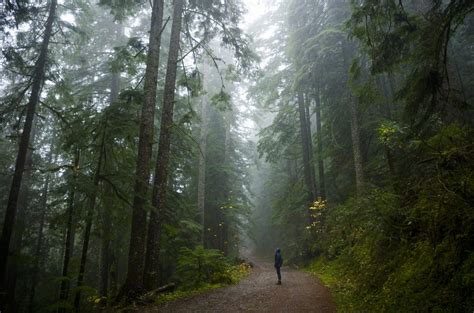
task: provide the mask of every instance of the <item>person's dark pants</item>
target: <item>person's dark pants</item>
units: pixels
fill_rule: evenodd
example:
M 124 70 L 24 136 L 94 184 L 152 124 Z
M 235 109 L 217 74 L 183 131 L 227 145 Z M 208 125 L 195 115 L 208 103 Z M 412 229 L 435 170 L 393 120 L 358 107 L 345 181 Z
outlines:
M 275 267 L 276 269 L 277 274 L 278 278 L 279 283 L 281 280 L 281 274 L 280 267 Z

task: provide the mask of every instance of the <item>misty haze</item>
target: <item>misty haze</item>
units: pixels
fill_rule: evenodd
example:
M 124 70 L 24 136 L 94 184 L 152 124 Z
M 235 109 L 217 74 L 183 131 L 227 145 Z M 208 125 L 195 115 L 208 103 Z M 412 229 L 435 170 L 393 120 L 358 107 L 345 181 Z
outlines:
M 0 0 L 0 313 L 175 312 L 355 312 L 474 312 L 474 0 Z

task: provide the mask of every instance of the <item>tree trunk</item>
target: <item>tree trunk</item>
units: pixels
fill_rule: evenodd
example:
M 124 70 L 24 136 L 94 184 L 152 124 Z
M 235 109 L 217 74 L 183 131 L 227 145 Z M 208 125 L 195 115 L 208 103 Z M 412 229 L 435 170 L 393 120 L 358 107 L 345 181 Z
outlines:
M 118 296 L 118 300 L 125 297 L 129 300 L 137 297 L 143 290 L 143 284 L 145 244 L 147 213 L 146 214 L 145 206 L 149 192 L 150 166 L 150 161 L 152 153 L 155 111 L 156 93 L 161 42 L 161 32 L 163 21 L 163 0 L 154 0 L 153 3 L 147 60 L 144 85 L 144 101 L 141 112 L 139 142 L 133 205 L 132 212 L 132 219 L 127 277 L 124 285 Z
M 115 249 L 111 249 L 114 251 L 108 256 L 110 257 L 109 261 L 109 265 L 110 273 L 109 271 L 110 281 L 110 289 L 109 293 L 112 295 L 116 294 L 116 293 L 118 289 L 118 279 L 117 270 L 118 256 L 117 258 Z
M 360 149 L 360 138 L 359 125 L 357 113 L 357 107 L 356 100 L 352 97 L 350 97 L 349 102 L 349 106 L 351 130 L 351 135 L 353 150 L 354 164 L 355 168 L 356 184 L 357 194 L 359 195 L 363 193 L 364 187 L 364 178 L 362 161 L 362 157 Z
M 306 113 L 303 94 L 302 92 L 298 92 L 298 107 L 300 122 L 300 129 L 302 145 L 303 155 L 303 161 L 304 175 L 308 196 L 308 204 L 312 203 L 317 197 L 316 191 L 311 176 L 312 178 L 311 172 L 312 168 L 310 162 L 310 151 L 309 138 Z
M 100 253 L 100 269 L 99 267 L 100 274 L 100 278 L 99 295 L 102 297 L 108 297 L 108 287 L 110 264 L 110 234 L 109 232 L 112 226 L 106 212 L 102 212 L 102 222 L 103 220 L 102 227 L 102 233 Z
M 28 309 L 31 313 L 35 311 L 34 307 L 36 288 L 38 281 L 39 273 L 41 269 L 40 262 L 42 258 L 43 237 L 44 237 L 43 230 L 44 232 L 45 219 L 47 207 L 47 196 L 49 189 L 49 182 L 50 178 L 48 174 L 43 191 L 42 208 L 40 219 L 40 223 L 38 233 L 38 237 L 36 246 L 35 257 L 31 281 L 31 287 L 29 297 L 29 302 Z
M 314 198 L 315 199 L 317 199 L 318 195 L 317 189 L 315 169 L 314 160 L 314 154 L 312 138 L 311 123 L 311 116 L 309 108 L 310 106 L 310 100 L 309 100 L 307 95 L 305 95 L 304 99 L 304 103 L 306 120 L 306 124 L 308 144 L 309 158 L 311 181 L 311 185 Z
M 76 199 L 76 193 L 75 186 L 72 186 L 71 190 L 70 190 L 68 199 L 67 218 L 66 235 L 64 247 L 64 254 L 62 270 L 62 278 L 60 288 L 60 295 L 59 300 L 65 301 L 68 299 L 70 282 L 68 277 L 69 265 L 73 253 L 75 232 L 74 217 L 75 212 L 74 211 Z M 74 180 L 73 184 L 75 184 L 75 178 L 77 169 L 79 165 L 80 159 L 80 154 L 79 150 L 76 150 L 74 159 L 73 180 Z M 65 312 L 65 310 L 61 308 L 60 312 Z
M 84 232 L 84 236 L 81 257 L 79 271 L 77 281 L 77 289 L 74 300 L 74 308 L 75 312 L 79 312 L 80 305 L 81 289 L 84 279 L 85 268 L 87 260 L 88 248 L 90 240 L 90 236 L 92 225 L 93 213 L 95 205 L 95 201 L 96 195 L 92 195 L 93 199 L 91 199 L 89 205 L 86 218 L 86 226 Z
M 112 228 L 112 224 L 104 206 L 101 211 L 102 215 L 102 230 L 100 254 L 100 267 L 99 265 L 100 276 L 99 295 L 103 297 L 107 297 L 108 293 L 108 287 L 110 264 L 110 232 Z M 120 73 L 112 73 L 111 80 L 110 106 L 118 99 L 120 87 Z
M 230 110 L 225 113 L 224 121 L 225 129 L 224 154 L 224 158 L 223 163 L 224 169 L 229 168 L 231 152 L 232 148 L 231 127 L 232 111 Z M 225 211 L 220 210 L 221 220 L 219 225 L 220 235 L 220 250 L 224 253 L 225 257 L 229 255 L 229 247 L 228 243 L 229 231 L 229 223 Z M 227 171 L 224 171 L 223 181 L 224 195 L 223 199 L 228 204 L 230 200 L 231 191 L 231 187 L 229 175 Z
M 6 310 L 5 299 L 12 298 L 9 294 L 14 293 L 14 290 L 7 290 L 6 286 L 7 268 L 7 264 L 10 251 L 11 236 L 15 225 L 15 221 L 17 210 L 17 204 L 20 191 L 24 168 L 25 168 L 26 158 L 29 145 L 32 126 L 37 104 L 38 104 L 42 87 L 44 83 L 45 71 L 47 60 L 48 47 L 52 33 L 53 23 L 55 17 L 57 4 L 57 0 L 51 0 L 48 16 L 45 27 L 43 41 L 41 45 L 39 56 L 35 64 L 32 81 L 32 88 L 26 111 L 26 116 L 16 161 L 15 168 L 10 190 L 0 242 L 0 310 Z
M 385 100 L 384 104 L 384 109 L 381 113 L 385 115 L 386 118 L 390 120 L 392 119 L 392 115 L 391 100 L 392 100 L 394 96 L 392 92 L 391 87 L 387 85 L 389 85 L 388 79 L 386 75 L 382 75 L 378 81 L 381 89 L 383 90 Z
M 37 283 L 40 270 L 40 261 L 42 257 L 41 253 L 43 244 L 43 233 L 45 221 L 45 217 L 47 212 L 47 204 L 49 188 L 50 178 L 49 172 L 46 177 L 42 192 L 41 203 L 41 211 L 39 228 L 38 233 L 38 237 L 36 247 L 34 264 L 32 273 L 30 293 L 29 296 L 29 302 L 28 309 L 30 313 L 34 312 L 34 301 Z M 47 159 L 50 165 L 52 161 L 52 156 L 53 144 L 51 144 Z
M 320 87 L 318 86 L 317 92 L 315 97 L 316 107 L 316 116 L 317 138 L 318 162 L 319 177 L 320 191 L 321 199 L 324 200 L 326 199 L 325 176 L 324 164 L 323 151 L 323 138 L 322 129 L 321 108 Z
M 173 19 L 170 41 L 167 67 L 160 130 L 160 134 L 153 189 L 152 200 L 153 209 L 151 213 L 148 230 L 147 249 L 145 264 L 144 286 L 148 291 L 159 287 L 158 275 L 161 224 L 165 207 L 165 203 L 168 175 L 168 168 L 170 153 L 170 142 L 173 123 L 173 115 L 178 56 L 180 47 L 180 37 L 184 0 L 175 0 L 174 4 Z
M 350 124 L 353 154 L 355 174 L 356 186 L 357 194 L 359 195 L 363 193 L 364 189 L 364 178 L 362 156 L 360 148 L 360 134 L 358 117 L 357 110 L 357 100 L 353 96 L 350 90 L 349 84 L 347 84 L 348 94 L 348 106 L 350 117 Z M 346 69 L 349 71 L 349 54 L 347 44 L 346 42 L 342 42 L 342 51 L 343 61 Z
M 94 175 L 93 182 L 93 187 L 94 189 L 89 202 L 87 214 L 86 219 L 86 226 L 84 232 L 83 245 L 82 249 L 80 265 L 79 270 L 77 281 L 77 287 L 78 289 L 75 295 L 74 304 L 75 312 L 79 312 L 80 306 L 81 288 L 83 284 L 86 264 L 87 260 L 88 250 L 90 239 L 90 235 L 92 226 L 95 207 L 99 185 L 105 149 L 105 141 L 107 129 L 107 120 L 106 118 L 101 141 L 98 161 L 96 170 Z
M 12 235 L 11 240 L 10 255 L 14 256 L 13 260 L 21 258 L 21 252 L 23 237 L 27 223 L 27 217 L 28 205 L 30 198 L 30 181 L 32 173 L 33 161 L 33 148 L 37 127 L 34 119 L 33 122 L 30 138 L 30 143 L 27 152 L 23 176 L 17 207 L 17 215 L 14 229 Z M 18 265 L 16 261 L 10 261 L 7 265 L 7 290 L 13 291 L 8 294 L 9 298 L 7 301 L 14 310 L 20 310 L 15 300 L 15 294 L 17 282 Z
M 109 269 L 110 282 L 109 295 L 116 295 L 119 290 L 119 283 L 121 280 L 122 276 L 126 275 L 125 271 L 122 269 L 126 267 L 126 257 L 120 252 L 123 246 L 127 236 L 119 227 L 113 227 L 113 237 L 115 239 L 111 241 L 111 247 Z
M 205 195 L 206 173 L 206 160 L 207 146 L 208 124 L 208 108 L 207 97 L 202 96 L 201 105 L 201 126 L 199 146 L 200 149 L 199 154 L 198 177 L 198 188 L 197 195 L 198 207 L 198 211 L 200 215 L 201 227 L 202 225 L 201 243 L 204 248 L 205 244 Z
M 90 240 L 90 236 L 92 225 L 93 213 L 95 205 L 95 194 L 90 201 L 89 206 L 87 213 L 86 220 L 86 226 L 84 232 L 84 236 L 81 257 L 79 271 L 77 281 L 77 289 L 74 300 L 74 308 L 75 312 L 79 312 L 81 292 L 80 288 L 82 287 L 83 283 L 85 270 L 85 266 L 87 261 L 88 248 Z
M 161 29 L 163 22 L 163 0 L 154 0 L 153 4 L 147 61 L 145 75 L 145 84 L 144 89 L 145 99 L 142 108 L 140 123 L 140 133 L 138 147 L 138 157 L 136 171 L 135 189 L 134 193 L 132 219 L 132 226 L 130 240 L 130 248 L 128 256 L 128 267 L 127 278 L 124 286 L 118 296 L 119 299 L 125 296 L 129 299 L 134 298 L 142 292 L 143 288 L 143 271 L 144 267 L 143 258 L 145 254 L 146 219 L 146 214 L 145 205 L 147 202 L 150 174 L 150 162 L 152 151 L 155 113 L 156 93 L 156 87 L 158 79 L 158 68 L 160 56 L 161 40 Z

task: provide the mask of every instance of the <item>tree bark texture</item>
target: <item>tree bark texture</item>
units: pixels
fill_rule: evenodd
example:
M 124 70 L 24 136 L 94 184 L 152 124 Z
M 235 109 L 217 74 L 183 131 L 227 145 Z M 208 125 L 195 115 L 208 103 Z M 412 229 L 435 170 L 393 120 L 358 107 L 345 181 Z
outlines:
M 10 249 L 11 237 L 15 224 L 15 220 L 17 212 L 17 204 L 23 176 L 30 139 L 34 116 L 44 82 L 47 59 L 48 49 L 52 33 L 54 19 L 56 14 L 57 0 L 51 0 L 48 16 L 45 26 L 44 35 L 40 50 L 39 56 L 35 64 L 32 81 L 32 89 L 26 109 L 26 116 L 22 134 L 20 139 L 19 150 L 17 156 L 14 173 L 11 185 L 0 242 L 0 310 L 5 309 L 6 305 L 5 300 L 9 297 L 6 295 L 15 291 L 6 289 L 7 265 Z
M 177 74 L 177 64 L 180 47 L 180 37 L 184 0 L 175 0 L 174 7 L 168 58 L 161 120 L 159 143 L 155 171 L 152 198 L 152 204 L 153 208 L 150 217 L 147 242 L 147 249 L 145 263 L 145 268 L 144 285 L 147 290 L 151 290 L 159 287 L 158 276 L 161 226 L 165 205 L 167 186 L 170 151 L 171 136 L 173 124 L 173 116 L 176 78 Z
M 143 291 L 143 284 L 145 245 L 147 213 L 146 208 L 149 187 L 150 171 L 150 162 L 152 154 L 157 81 L 161 43 L 161 32 L 163 21 L 163 16 L 164 0 L 154 0 L 153 3 L 149 43 L 144 84 L 144 101 L 141 112 L 139 142 L 134 193 L 134 198 L 132 212 L 132 220 L 130 242 L 128 261 L 128 268 L 126 282 L 119 294 L 119 299 L 123 297 L 134 298 Z

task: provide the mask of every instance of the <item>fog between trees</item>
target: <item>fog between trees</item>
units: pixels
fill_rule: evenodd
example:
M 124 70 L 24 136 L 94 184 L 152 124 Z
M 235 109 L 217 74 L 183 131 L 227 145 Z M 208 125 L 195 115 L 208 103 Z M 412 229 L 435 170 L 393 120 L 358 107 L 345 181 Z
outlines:
M 285 1 L 193 0 L 114 1 L 58 0 L 40 1 L 12 0 L 0 3 L 0 135 L 0 215 L 3 219 L 0 243 L 0 310 L 5 312 L 98 311 L 140 301 L 162 289 L 187 291 L 237 282 L 241 277 L 234 266 L 250 255 L 271 258 L 276 247 L 281 247 L 286 263 L 307 267 L 328 279 L 340 312 L 471 312 L 474 305 L 474 233 L 473 224 L 474 174 L 473 116 L 474 84 L 474 2 L 465 0 L 440 1 L 298 0 Z

